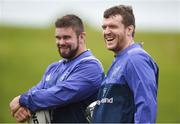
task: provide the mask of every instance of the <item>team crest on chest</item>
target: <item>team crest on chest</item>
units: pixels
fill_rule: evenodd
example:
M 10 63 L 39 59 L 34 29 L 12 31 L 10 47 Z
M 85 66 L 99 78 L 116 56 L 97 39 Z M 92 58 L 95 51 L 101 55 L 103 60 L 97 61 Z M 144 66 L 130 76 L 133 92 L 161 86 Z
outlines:
M 112 75 L 112 77 L 118 76 L 117 75 L 119 72 L 121 68 L 121 66 L 119 64 L 117 67 L 116 65 L 113 69 L 113 71 L 111 75 Z
M 50 80 L 51 74 L 47 75 L 47 76 L 45 80 L 48 81 Z

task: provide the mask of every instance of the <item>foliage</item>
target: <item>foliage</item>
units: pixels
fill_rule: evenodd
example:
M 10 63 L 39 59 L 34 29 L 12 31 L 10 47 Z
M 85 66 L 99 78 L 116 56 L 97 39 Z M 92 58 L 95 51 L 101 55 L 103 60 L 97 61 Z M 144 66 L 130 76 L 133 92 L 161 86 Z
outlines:
M 0 26 L 0 80 L 1 84 L 0 91 L 0 96 L 1 100 L 0 104 L 1 108 L 0 117 L 0 122 L 15 122 L 15 120 L 11 117 L 9 107 L 9 102 L 16 96 L 27 91 L 31 87 L 39 82 L 47 66 L 51 63 L 60 59 L 55 43 L 54 32 L 54 28 L 52 27 L 44 28 L 40 29 L 36 28 L 26 28 L 14 27 Z M 180 87 L 179 80 L 180 82 L 180 75 L 179 77 L 180 67 L 179 65 L 180 61 L 180 33 L 171 33 L 149 32 L 137 32 L 136 34 L 135 41 L 143 41 L 145 50 L 153 57 L 158 64 L 160 69 L 159 87 L 158 94 L 158 111 L 157 122 L 180 122 L 179 116 L 180 114 L 180 104 L 178 88 Z M 87 45 L 102 63 L 106 73 L 113 59 L 113 55 L 112 52 L 107 51 L 102 37 L 102 33 L 86 25 L 87 39 Z

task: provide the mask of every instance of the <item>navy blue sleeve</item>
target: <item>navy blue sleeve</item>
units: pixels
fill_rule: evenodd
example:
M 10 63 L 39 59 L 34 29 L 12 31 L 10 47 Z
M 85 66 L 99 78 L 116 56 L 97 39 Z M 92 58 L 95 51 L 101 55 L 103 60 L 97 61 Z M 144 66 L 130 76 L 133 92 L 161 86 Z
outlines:
M 134 96 L 135 104 L 136 112 L 135 110 L 134 121 L 136 123 L 155 123 L 156 119 L 157 103 L 157 89 L 156 68 L 153 63 L 153 62 L 148 56 L 140 55 L 134 55 L 136 56 L 132 56 L 129 60 L 126 69 L 127 69 L 126 74 L 126 79 L 128 83 L 128 84 L 133 92 Z
M 21 95 L 20 100 L 20 104 L 28 108 L 32 111 L 34 111 L 51 108 L 58 106 L 63 106 L 72 103 L 84 100 L 85 99 L 96 92 L 100 86 L 103 76 L 103 71 L 101 67 L 94 61 L 85 61 L 87 62 L 80 63 L 73 71 L 70 75 L 67 80 L 63 81 L 58 81 L 55 86 L 52 87 L 47 89 L 35 90 L 30 93 L 26 93 Z

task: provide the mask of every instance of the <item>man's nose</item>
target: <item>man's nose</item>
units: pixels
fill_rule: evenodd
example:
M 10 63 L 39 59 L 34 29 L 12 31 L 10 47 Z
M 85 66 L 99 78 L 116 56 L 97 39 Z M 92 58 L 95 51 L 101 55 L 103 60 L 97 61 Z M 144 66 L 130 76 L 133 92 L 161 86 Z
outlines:
M 108 34 L 112 32 L 111 31 L 109 27 L 106 27 L 103 31 L 104 34 Z
M 61 39 L 57 39 L 56 42 L 57 45 L 61 45 L 65 44 L 65 41 L 62 37 Z

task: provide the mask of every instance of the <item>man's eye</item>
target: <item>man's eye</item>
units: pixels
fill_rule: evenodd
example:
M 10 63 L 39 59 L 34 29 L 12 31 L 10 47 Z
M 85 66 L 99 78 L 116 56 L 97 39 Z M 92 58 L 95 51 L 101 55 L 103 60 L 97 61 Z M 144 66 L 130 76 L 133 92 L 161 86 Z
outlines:
M 106 29 L 106 26 L 102 26 L 102 29 Z
M 65 39 L 65 40 L 70 38 L 70 36 L 64 36 L 63 39 Z
M 113 29 L 117 28 L 117 26 L 113 25 L 111 25 L 110 28 Z
M 60 38 L 62 37 L 56 36 L 54 37 L 58 40 L 62 39 Z

